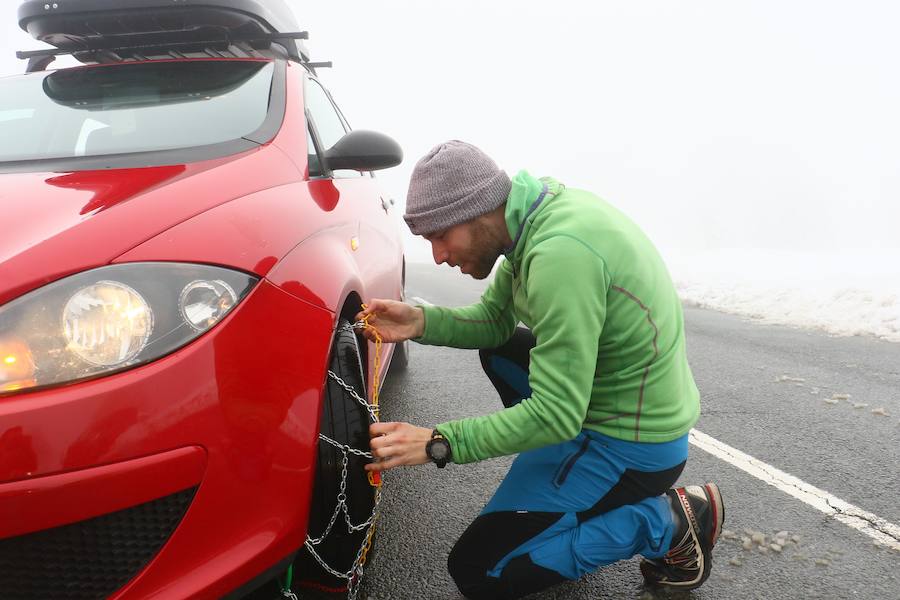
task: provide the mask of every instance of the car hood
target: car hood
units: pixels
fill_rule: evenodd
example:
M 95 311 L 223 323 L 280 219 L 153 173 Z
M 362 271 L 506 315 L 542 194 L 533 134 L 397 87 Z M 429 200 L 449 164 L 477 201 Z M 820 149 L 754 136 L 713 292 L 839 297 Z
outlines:
M 126 251 L 181 222 L 237 197 L 297 180 L 299 176 L 296 167 L 277 147 L 271 145 L 236 157 L 183 165 L 61 173 L 25 173 L 0 175 L 0 212 L 3 216 L 0 237 L 0 305 L 26 292 L 73 273 L 107 264 Z

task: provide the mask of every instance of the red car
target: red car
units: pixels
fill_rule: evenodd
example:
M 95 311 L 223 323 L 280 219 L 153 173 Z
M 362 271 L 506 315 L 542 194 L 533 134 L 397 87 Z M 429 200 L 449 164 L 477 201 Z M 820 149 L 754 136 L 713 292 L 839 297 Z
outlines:
M 379 482 L 366 479 L 369 422 L 377 416 L 373 395 L 391 361 L 406 361 L 402 346 L 378 348 L 364 340 L 352 320 L 366 297 L 403 298 L 404 263 L 398 216 L 371 172 L 398 164 L 403 156 L 398 145 L 384 134 L 352 130 L 316 76 L 290 8 L 282 2 L 247 0 L 28 0 L 18 10 L 22 28 L 56 48 L 26 53 L 29 74 L 0 79 L 0 462 L 0 599 L 241 598 L 271 583 L 312 582 L 320 589 L 353 596 L 369 547 Z M 55 55 L 72 54 L 85 65 L 47 71 Z

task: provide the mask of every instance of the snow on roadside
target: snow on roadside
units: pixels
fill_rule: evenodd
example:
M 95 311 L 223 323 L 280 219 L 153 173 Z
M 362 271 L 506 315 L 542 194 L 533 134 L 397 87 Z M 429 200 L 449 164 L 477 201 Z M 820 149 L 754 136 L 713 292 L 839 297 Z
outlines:
M 857 250 L 826 254 L 739 249 L 727 249 L 701 254 L 671 253 L 665 257 L 681 298 L 686 304 L 746 316 L 764 323 L 816 329 L 840 336 L 871 335 L 891 342 L 900 342 L 900 249 Z

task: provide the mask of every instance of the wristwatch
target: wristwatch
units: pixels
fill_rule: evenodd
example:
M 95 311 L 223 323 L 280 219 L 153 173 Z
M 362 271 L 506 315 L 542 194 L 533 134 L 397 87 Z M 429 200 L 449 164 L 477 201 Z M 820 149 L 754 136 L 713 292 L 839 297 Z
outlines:
M 426 445 L 426 455 L 435 463 L 438 468 L 444 468 L 452 456 L 452 452 L 449 441 L 438 431 L 434 429 L 431 438 Z

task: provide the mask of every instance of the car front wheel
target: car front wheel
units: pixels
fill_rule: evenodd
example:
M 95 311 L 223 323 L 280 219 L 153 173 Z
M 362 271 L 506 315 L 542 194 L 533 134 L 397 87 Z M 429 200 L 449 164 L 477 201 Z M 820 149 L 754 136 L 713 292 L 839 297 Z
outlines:
M 368 428 L 374 419 L 368 402 L 359 339 L 346 319 L 340 319 L 332 348 L 321 416 L 315 479 L 306 542 L 294 564 L 296 587 L 304 590 L 304 598 L 311 589 L 325 596 L 347 597 L 349 583 L 358 583 L 354 574 L 372 555 L 372 538 L 370 532 L 379 491 L 369 480 L 363 466 L 371 461 Z

